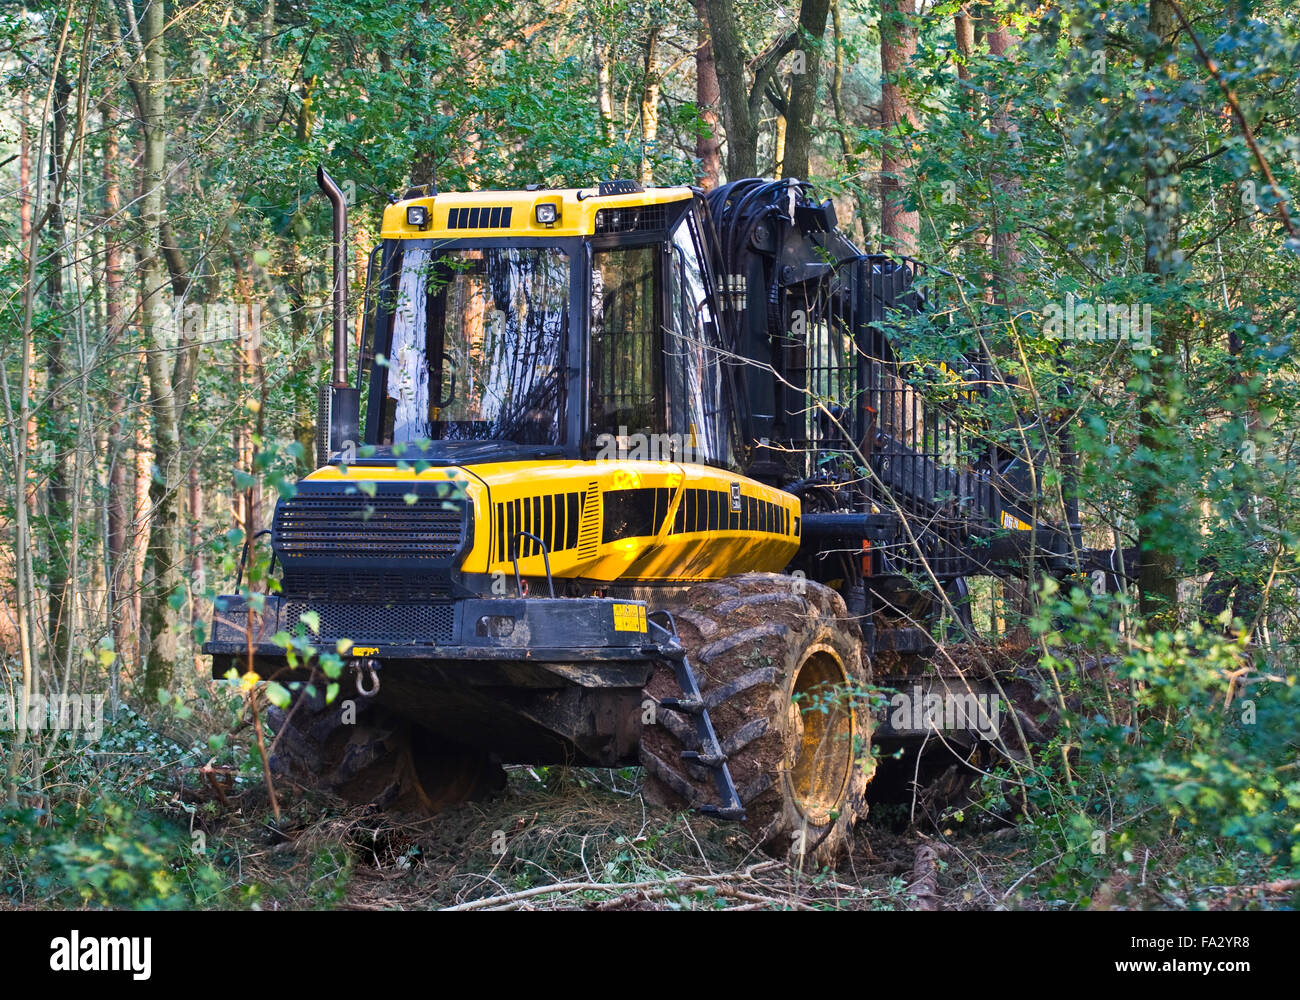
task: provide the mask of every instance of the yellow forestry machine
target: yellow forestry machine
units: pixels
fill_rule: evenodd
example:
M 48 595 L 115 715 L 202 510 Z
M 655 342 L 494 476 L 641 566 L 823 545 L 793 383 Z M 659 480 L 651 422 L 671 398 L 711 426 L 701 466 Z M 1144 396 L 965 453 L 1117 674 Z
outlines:
M 927 720 L 872 711 L 871 690 L 903 680 L 929 692 L 949 682 L 923 665 L 943 630 L 971 625 L 966 581 L 974 575 L 1121 574 L 1101 554 L 1080 552 L 1075 512 L 1040 520 L 1035 463 L 1051 429 L 1021 427 L 1014 446 L 962 421 L 962 404 L 1000 388 L 985 359 L 955 347 L 943 365 L 910 357 L 894 319 L 927 315 L 943 334 L 926 267 L 913 260 L 859 251 L 838 228 L 833 204 L 800 180 L 739 180 L 711 192 L 610 180 L 590 188 L 446 193 L 418 187 L 388 205 L 368 270 L 356 382 L 349 371 L 345 199 L 323 169 L 317 179 L 334 208 L 333 380 L 322 390 L 317 468 L 277 503 L 270 540 L 277 586 L 218 598 L 206 647 L 216 677 L 248 671 L 294 684 L 296 700 L 276 717 L 275 768 L 360 803 L 428 811 L 499 786 L 503 764 L 642 765 L 647 799 L 744 822 L 765 846 L 830 861 L 849 843 L 873 773 L 872 739 L 887 747 L 924 739 Z M 289 667 L 283 635 L 305 635 L 317 650 L 342 651 L 350 668 L 341 695 L 327 705 L 321 674 Z M 992 736 L 973 718 L 944 742 L 970 751 Z

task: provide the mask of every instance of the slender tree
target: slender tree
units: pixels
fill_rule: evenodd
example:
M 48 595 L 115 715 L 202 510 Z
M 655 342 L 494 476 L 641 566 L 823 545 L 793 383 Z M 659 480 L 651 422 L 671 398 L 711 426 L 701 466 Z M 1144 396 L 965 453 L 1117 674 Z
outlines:
M 918 126 L 918 119 L 908 96 L 905 76 L 908 64 L 916 52 L 917 39 L 913 0 L 882 0 L 880 24 L 882 78 L 881 114 L 882 155 L 881 160 L 881 234 L 888 248 L 913 256 L 918 250 L 919 211 L 908 207 L 903 177 L 913 161 L 911 149 Z

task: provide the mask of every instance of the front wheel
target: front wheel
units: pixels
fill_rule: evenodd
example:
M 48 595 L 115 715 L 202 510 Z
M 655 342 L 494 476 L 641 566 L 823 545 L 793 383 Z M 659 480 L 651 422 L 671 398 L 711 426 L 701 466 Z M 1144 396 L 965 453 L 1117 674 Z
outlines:
M 863 656 L 860 632 L 837 593 L 818 583 L 774 574 L 750 574 L 695 586 L 671 609 L 748 818 L 745 824 L 769 853 L 788 854 L 798 863 L 831 864 L 850 847 L 855 823 L 868 812 L 864 795 L 874 767 L 870 753 L 871 719 L 866 699 L 870 676 Z M 710 771 L 681 758 L 682 750 L 700 749 L 693 718 L 659 704 L 642 740 L 641 759 L 646 769 L 645 797 L 656 804 L 697 806 L 718 800 Z M 681 694 L 670 666 L 660 665 L 646 688 L 655 703 Z

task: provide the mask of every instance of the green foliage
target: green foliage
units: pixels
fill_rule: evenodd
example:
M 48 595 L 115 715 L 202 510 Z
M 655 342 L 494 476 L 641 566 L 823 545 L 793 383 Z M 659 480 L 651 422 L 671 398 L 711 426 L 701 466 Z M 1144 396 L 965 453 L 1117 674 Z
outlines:
M 9 901 L 40 900 L 71 908 L 185 909 L 218 907 L 226 897 L 226 878 L 193 850 L 191 837 L 182 827 L 136 808 L 115 796 L 88 797 L 84 804 L 61 802 L 48 812 L 7 807 L 0 811 L 0 848 L 6 855 L 6 865 L 0 869 L 0 890 Z
M 1300 782 L 1294 743 L 1294 721 L 1300 702 L 1295 676 L 1280 673 L 1247 643 L 1239 622 L 1232 637 L 1196 624 L 1173 632 L 1142 633 L 1125 640 L 1117 631 L 1116 605 L 1094 606 L 1088 595 L 1077 587 L 1067 595 L 1047 596 L 1034 624 L 1051 642 L 1041 666 L 1059 678 L 1071 707 L 1053 744 L 1040 750 L 1036 769 L 1023 780 L 1031 827 L 1039 834 L 1042 859 L 1052 871 L 1042 890 L 1076 905 L 1086 905 L 1102 883 L 1124 873 L 1136 882 L 1150 857 L 1193 849 L 1184 874 L 1194 878 L 1235 864 L 1234 882 L 1245 873 L 1294 874 L 1300 871 Z M 1069 624 L 1053 632 L 1052 619 Z M 1220 860 L 1207 870 L 1211 856 Z
M 44 835 L 44 827 L 38 828 L 32 847 L 40 849 L 27 862 L 25 874 L 40 897 L 55 893 L 72 895 L 67 905 L 145 909 L 181 909 L 220 906 L 226 879 L 209 865 L 188 856 L 190 841 L 184 830 L 116 803 L 96 801 L 83 811 L 63 807 L 51 814 L 48 840 Z

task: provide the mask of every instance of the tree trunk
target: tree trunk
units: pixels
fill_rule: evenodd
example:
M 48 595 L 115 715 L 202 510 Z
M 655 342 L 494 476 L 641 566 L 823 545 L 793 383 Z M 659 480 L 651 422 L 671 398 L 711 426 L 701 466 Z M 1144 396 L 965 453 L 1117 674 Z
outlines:
M 106 567 L 108 612 L 118 658 L 113 667 L 115 673 L 127 648 L 128 630 L 123 598 L 130 575 L 126 567 L 128 511 L 127 445 L 125 386 L 131 383 L 125 375 L 126 362 L 120 362 L 115 368 L 108 399 L 110 417 L 107 452 L 107 510 Z M 120 231 L 121 195 L 117 171 L 118 148 L 117 131 L 108 124 L 109 106 L 105 102 L 99 106 L 104 125 L 105 243 L 104 269 L 106 340 L 109 347 L 117 345 L 123 332 L 123 295 L 122 252 L 118 237 Z M 115 681 L 110 687 L 115 695 L 119 687 Z
M 835 45 L 830 92 L 847 176 L 854 194 L 863 243 L 867 243 L 870 224 L 870 213 L 861 178 L 860 159 L 855 149 L 842 96 L 843 68 L 843 28 L 839 0 L 832 0 L 831 9 Z
M 750 98 L 744 52 L 736 21 L 732 0 L 703 0 L 707 13 L 718 81 L 722 116 L 726 137 L 726 166 L 728 181 L 754 176 L 757 171 L 757 129 L 750 112 Z
M 903 175 L 911 164 L 910 144 L 918 121 L 906 93 L 904 74 L 917 46 L 916 28 L 912 13 L 912 0 L 882 0 L 880 25 L 882 74 L 881 131 L 884 142 L 881 165 L 881 233 L 885 247 L 909 256 L 916 254 L 919 225 L 919 212 L 905 207 Z
M 62 677 L 71 661 L 73 603 L 69 600 L 71 584 L 69 572 L 70 548 L 67 542 L 73 515 L 71 502 L 72 458 L 66 439 L 67 431 L 76 424 L 69 401 L 73 393 L 69 392 L 63 310 L 64 249 L 66 230 L 61 201 L 64 185 L 61 175 L 67 138 L 68 106 L 72 90 L 63 72 L 55 76 L 53 119 L 53 137 L 48 160 L 50 193 L 49 228 L 53 245 L 47 260 L 47 289 L 49 310 L 54 320 L 46 341 L 47 406 L 52 430 L 49 440 L 52 463 L 48 471 L 46 513 L 48 564 L 48 601 L 47 632 L 52 676 Z
M 721 174 L 721 149 L 718 108 L 720 97 L 719 84 L 708 25 L 706 0 L 695 0 L 698 20 L 696 58 L 696 103 L 702 123 L 708 128 L 708 134 L 697 135 L 696 156 L 700 163 L 698 185 L 707 191 L 719 186 Z
M 7 430 L 14 471 L 14 574 L 16 589 L 16 613 L 21 671 L 21 684 L 17 691 L 15 733 L 5 760 L 6 801 L 12 806 L 18 806 L 18 771 L 28 733 L 28 706 L 39 680 L 31 617 L 36 608 L 34 575 L 31 548 L 32 535 L 30 514 L 32 496 L 28 488 L 29 429 L 34 421 L 32 402 L 32 363 L 34 356 L 33 334 L 36 302 L 38 242 L 45 220 L 37 213 L 41 203 L 41 182 L 38 168 L 35 192 L 31 193 L 23 272 L 18 421 L 9 423 Z M 64 17 L 51 71 L 56 77 L 60 73 L 69 26 L 68 18 Z M 12 412 L 12 395 L 7 366 L 0 364 L 0 385 L 6 410 Z M 42 109 L 42 117 L 48 116 L 53 93 L 51 88 Z M 39 164 L 43 157 L 43 131 L 34 160 Z M 32 772 L 40 777 L 38 766 Z
M 19 172 L 19 204 L 21 251 L 25 260 L 28 254 L 28 245 L 31 237 L 32 225 L 31 176 L 31 144 L 27 125 L 28 105 L 26 91 L 20 97 L 19 125 L 20 133 Z
M 954 25 L 955 47 L 957 55 L 956 65 L 959 80 L 966 81 L 970 79 L 969 60 L 973 57 L 974 49 L 974 25 L 968 4 L 962 4 L 954 13 Z
M 29 110 L 28 95 L 24 92 L 21 99 L 20 186 L 19 198 L 20 206 L 20 228 L 24 265 L 31 259 L 32 234 L 32 149 L 27 123 Z M 34 413 L 29 411 L 26 427 L 26 448 L 29 454 L 39 447 L 38 425 Z M 35 390 L 36 369 L 33 343 L 29 337 L 25 347 L 29 394 Z M 27 487 L 28 510 L 35 509 L 37 500 L 36 487 L 29 483 Z
M 134 661 L 141 664 L 148 650 L 148 637 L 144 629 L 144 593 L 147 569 L 148 541 L 151 533 L 152 515 L 149 495 L 153 464 L 153 443 L 150 421 L 143 419 L 136 423 L 134 446 L 132 537 L 129 541 L 128 550 L 131 554 L 129 585 L 132 621 L 135 626 L 133 647 Z M 138 359 L 137 370 L 140 376 L 143 401 L 151 399 L 151 393 L 146 355 L 142 351 Z
M 143 625 L 150 638 L 144 676 L 144 694 L 147 700 L 171 686 L 179 656 L 181 618 L 178 606 L 184 595 L 180 553 L 180 493 L 182 485 L 178 403 L 170 360 L 179 348 L 166 294 L 169 281 L 163 256 L 162 228 L 165 208 L 166 156 L 166 75 L 163 34 L 165 22 L 162 2 L 148 4 L 139 25 L 144 67 L 139 82 L 144 139 L 144 190 L 141 205 L 141 241 L 144 258 L 141 270 L 141 316 L 146 346 L 150 386 L 149 407 L 153 425 L 153 468 L 149 491 L 151 515 L 148 550 L 151 578 L 142 606 Z
M 597 107 L 603 135 L 606 142 L 611 144 L 614 138 L 614 120 L 608 48 L 602 42 L 598 35 L 593 33 L 592 42 L 596 71 L 597 93 Z
M 1165 424 L 1157 411 L 1163 410 L 1180 378 L 1177 362 L 1178 340 L 1170 322 L 1162 322 L 1154 345 L 1159 349 L 1139 391 L 1139 452 L 1150 457 L 1138 471 L 1137 498 L 1140 611 L 1146 622 L 1171 626 L 1177 599 L 1177 581 L 1174 555 L 1162 543 L 1169 531 L 1161 527 L 1161 509 L 1168 501 L 1168 488 L 1163 475 L 1167 445 L 1162 439 Z M 1176 175 L 1176 157 L 1168 142 L 1168 126 L 1151 120 L 1147 127 L 1156 136 L 1146 160 L 1144 198 L 1147 209 L 1144 270 L 1158 284 L 1164 284 L 1176 266 L 1179 198 Z M 1176 16 L 1167 0 L 1150 0 L 1148 30 L 1159 41 L 1147 61 L 1148 66 L 1164 65 L 1177 28 Z
M 275 26 L 276 4 L 275 0 L 264 0 L 260 28 L 259 51 L 259 62 L 260 74 L 257 86 L 259 105 L 253 118 L 252 125 L 253 138 L 257 140 L 268 126 L 267 108 L 264 103 L 270 91 L 268 83 L 273 71 L 271 63 L 273 51 L 272 45 L 276 32 Z
M 234 459 L 234 473 L 231 480 L 231 493 L 230 506 L 233 526 L 236 530 L 243 531 L 246 539 L 251 537 L 253 526 L 245 521 L 247 506 L 244 495 L 244 488 L 240 485 L 241 473 L 247 471 L 251 464 L 251 445 L 245 418 L 232 422 L 232 447 Z M 233 339 L 233 367 L 234 383 L 229 405 L 233 408 L 243 409 L 242 401 L 245 397 L 247 377 L 242 315 L 236 319 L 236 333 Z
M 658 140 L 658 105 L 660 90 L 660 78 L 657 66 L 657 51 L 659 28 L 656 24 L 651 29 L 646 43 L 640 106 L 641 140 L 640 182 L 644 185 L 650 185 L 653 181 L 653 156 Z
M 802 73 L 794 73 L 786 122 L 785 146 L 781 160 L 783 177 L 805 178 L 809 176 L 813 124 L 821 65 L 821 52 L 831 0 L 804 0 L 800 10 L 800 47 L 805 53 Z
M 299 244 L 290 244 L 288 250 L 290 265 L 286 279 L 291 310 L 294 356 L 305 358 L 302 363 L 317 376 L 312 382 L 321 377 L 328 350 L 322 336 L 311 336 L 309 331 L 306 274 L 309 265 L 302 258 Z M 294 436 L 303 451 L 297 463 L 300 472 L 305 475 L 315 469 L 316 400 L 314 392 L 298 394 L 295 407 Z M 310 97 L 316 81 L 312 78 L 304 83 L 296 126 L 297 140 L 306 144 L 314 129 L 314 114 Z M 299 236 L 306 236 L 312 230 L 301 206 L 294 225 Z M 243 518 L 237 508 L 232 508 L 232 521 L 237 529 Z M 309 346 L 304 356 L 303 345 Z
M 188 544 L 190 560 L 189 603 L 191 628 L 195 629 L 202 623 L 201 611 L 205 597 L 205 562 L 202 547 L 202 525 L 204 517 L 204 501 L 202 485 L 199 474 L 199 466 L 197 462 L 190 464 L 188 487 Z M 195 670 L 201 673 L 205 665 L 201 656 L 196 648 L 194 658 Z
M 1021 257 L 1018 246 L 1015 221 L 1006 217 L 1008 207 L 1018 203 L 1022 188 L 1018 177 L 995 168 L 990 174 L 990 183 L 996 195 L 991 206 L 986 230 L 991 236 L 994 270 L 987 294 L 1008 318 L 1018 312 L 1023 300 L 1019 290 Z M 1032 639 L 1028 624 L 1035 610 L 1035 591 L 1032 582 L 1014 579 L 1003 582 L 1004 598 L 1013 622 L 1007 638 L 1018 646 L 1027 646 Z M 1014 120 L 1010 101 L 995 93 L 989 98 L 996 103 L 991 115 L 992 129 L 1006 141 L 1001 156 L 1012 156 L 1020 153 L 1019 129 Z M 1006 25 L 999 22 L 991 22 L 986 34 L 989 54 L 1004 59 L 1011 59 L 1014 41 Z M 1042 484 L 1034 482 L 1035 491 L 1041 489 Z M 972 48 L 974 39 L 972 28 L 970 38 Z
M 258 440 L 265 440 L 265 420 L 267 399 L 265 373 L 262 352 L 260 314 L 258 306 L 251 300 L 251 286 L 246 293 L 241 338 L 244 345 L 244 372 L 251 382 L 250 388 L 254 391 L 259 402 L 254 429 Z M 255 478 L 248 491 L 252 519 L 248 529 L 250 539 L 263 528 L 263 492 L 261 479 L 256 476 L 256 443 L 249 437 L 246 471 Z M 250 541 L 250 560 L 253 555 L 253 547 Z
M 994 255 L 999 267 L 998 284 L 1004 304 L 1009 305 L 1020 300 L 1014 288 L 1018 285 L 1018 269 L 1021 259 L 1018 247 L 1015 225 L 1002 218 L 1002 206 L 1016 203 L 1022 190 L 1018 177 L 995 170 L 992 176 L 993 188 L 1002 196 L 994 209 L 992 224 Z M 1012 116 L 1010 101 L 995 97 L 999 103 L 992 116 L 993 130 L 1006 138 L 1008 147 L 1018 153 L 1021 145 L 1018 128 Z M 991 55 L 1010 59 L 1013 41 L 1005 24 L 997 24 L 988 34 L 988 46 Z

